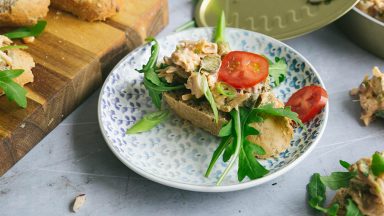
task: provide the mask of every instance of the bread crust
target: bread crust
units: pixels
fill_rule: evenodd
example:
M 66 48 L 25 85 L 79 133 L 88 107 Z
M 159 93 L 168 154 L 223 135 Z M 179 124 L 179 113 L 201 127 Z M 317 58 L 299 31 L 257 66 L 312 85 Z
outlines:
M 105 20 L 110 17 L 116 14 L 121 9 L 123 4 L 123 0 L 51 0 L 51 4 L 54 8 L 69 12 L 75 15 L 84 20 L 91 21 Z
M 204 100 L 194 101 L 191 100 L 187 101 L 182 101 L 181 96 L 188 92 L 178 91 L 174 91 L 172 92 L 167 92 L 163 93 L 163 97 L 165 101 L 169 106 L 178 116 L 191 122 L 195 126 L 201 128 L 206 131 L 216 136 L 218 135 L 222 125 L 228 122 L 229 116 L 228 114 L 223 112 L 219 112 L 219 120 L 217 124 L 215 121 L 214 116 L 209 104 L 209 103 Z
M 207 131 L 213 135 L 217 136 L 223 124 L 227 123 L 230 118 L 229 114 L 221 111 L 219 111 L 219 120 L 217 125 L 215 122 L 213 113 L 209 104 L 206 100 L 193 100 L 183 101 L 181 98 L 182 95 L 188 93 L 188 91 L 175 91 L 171 92 L 166 92 L 162 94 L 165 101 L 169 106 L 178 116 L 191 122 L 195 126 Z M 266 116 L 268 117 L 262 122 L 258 123 L 252 123 L 251 126 L 260 131 L 260 135 L 255 136 L 251 135 L 246 137 L 246 139 L 261 146 L 266 151 L 266 155 L 256 155 L 256 157 L 264 159 L 264 158 L 275 157 L 290 147 L 290 143 L 293 136 L 293 128 L 291 125 L 291 120 L 285 117 Z M 279 108 L 284 107 L 284 104 L 280 101 L 270 92 L 266 92 L 261 95 L 261 104 L 272 103 L 274 104 L 275 108 Z
M 38 20 L 46 16 L 48 12 L 48 8 L 51 0 L 15 0 L 13 1 L 4 2 L 0 7 L 0 26 L 28 26 L 36 24 Z

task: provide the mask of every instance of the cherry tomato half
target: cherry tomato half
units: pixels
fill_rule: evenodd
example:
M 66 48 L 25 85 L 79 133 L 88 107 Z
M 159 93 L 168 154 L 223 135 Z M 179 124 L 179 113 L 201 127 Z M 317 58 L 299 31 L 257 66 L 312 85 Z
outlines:
M 238 89 L 245 88 L 250 88 L 263 81 L 267 78 L 269 70 L 269 64 L 267 59 L 260 55 L 248 52 L 240 51 L 233 51 L 226 54 L 222 60 L 222 63 L 218 73 L 218 80 L 226 83 Z
M 304 123 L 309 121 L 315 117 L 325 106 L 328 100 L 328 95 L 326 91 L 322 87 L 318 86 L 306 86 L 296 92 L 291 96 L 285 106 L 290 106 L 292 111 L 298 113 L 300 120 Z

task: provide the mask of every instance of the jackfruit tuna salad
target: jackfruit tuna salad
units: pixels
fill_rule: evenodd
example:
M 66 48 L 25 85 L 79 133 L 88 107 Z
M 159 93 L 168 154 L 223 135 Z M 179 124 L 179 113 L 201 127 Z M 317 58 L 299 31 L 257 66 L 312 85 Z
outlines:
M 374 67 L 372 71 L 373 75 L 370 79 L 367 74 L 362 82 L 359 87 L 351 90 L 350 94 L 353 96 L 358 97 L 360 104 L 362 110 L 360 118 L 367 127 L 376 117 L 384 118 L 384 73 L 382 73 L 378 67 Z
M 321 176 L 317 173 L 312 175 L 310 182 L 307 186 L 308 197 L 310 206 L 317 210 L 330 215 L 340 216 L 351 215 L 379 216 L 384 214 L 384 160 L 383 153 L 376 152 L 371 158 L 363 158 L 352 164 L 342 161 L 339 163 L 347 170 L 344 172 L 334 172 L 327 176 Z M 332 201 L 328 207 L 324 207 L 324 203 L 326 194 L 326 187 L 337 191 Z
M 384 0 L 360 0 L 356 7 L 365 13 L 379 20 L 384 22 Z

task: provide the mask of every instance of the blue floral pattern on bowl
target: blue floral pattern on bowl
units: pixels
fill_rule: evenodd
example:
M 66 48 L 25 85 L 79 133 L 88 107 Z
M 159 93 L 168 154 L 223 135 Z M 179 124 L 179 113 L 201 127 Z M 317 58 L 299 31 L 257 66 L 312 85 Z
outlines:
M 166 121 L 149 132 L 133 135 L 126 135 L 125 131 L 145 114 L 156 110 L 153 105 L 142 82 L 142 75 L 134 70 L 145 64 L 150 55 L 150 45 L 145 45 L 136 49 L 125 57 L 113 70 L 105 82 L 99 97 L 98 111 L 100 126 L 105 139 L 112 150 L 120 160 L 130 168 L 141 175 L 154 181 L 170 186 L 188 190 L 214 192 L 238 190 L 261 184 L 274 178 L 286 172 L 304 158 L 314 147 L 318 141 L 325 127 L 328 114 L 328 106 L 313 120 L 307 124 L 307 131 L 296 129 L 290 148 L 280 154 L 278 158 L 271 158 L 259 161 L 270 170 L 269 174 L 261 179 L 253 180 L 246 179 L 242 182 L 238 182 L 236 167 L 231 171 L 221 186 L 216 186 L 216 181 L 227 165 L 220 159 L 209 178 L 203 177 L 213 152 L 219 143 L 219 139 L 193 126 L 188 122 L 179 118 L 174 114 Z M 306 85 L 323 85 L 319 76 L 307 60 L 290 47 L 276 40 L 261 34 L 244 30 L 228 28 L 225 33 L 232 50 L 242 50 L 262 54 L 271 59 L 284 57 L 287 61 L 289 69 L 287 79 L 274 91 L 278 98 L 285 102 L 296 91 Z M 160 57 L 169 56 L 174 50 L 178 41 L 185 40 L 197 40 L 203 38 L 211 41 L 213 28 L 198 28 L 174 34 L 158 40 L 160 45 Z

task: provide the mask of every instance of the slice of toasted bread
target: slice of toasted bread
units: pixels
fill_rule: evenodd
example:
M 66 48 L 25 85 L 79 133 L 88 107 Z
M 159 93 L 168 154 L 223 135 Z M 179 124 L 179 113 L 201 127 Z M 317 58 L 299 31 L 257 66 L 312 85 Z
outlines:
M 217 125 L 215 122 L 213 113 L 209 104 L 206 100 L 194 100 L 182 101 L 181 96 L 190 92 L 183 90 L 185 91 L 176 91 L 163 93 L 163 97 L 169 106 L 178 116 L 191 122 L 195 126 L 205 130 L 216 136 L 217 136 L 223 124 L 225 124 L 230 118 L 229 114 L 224 112 L 219 111 L 219 120 Z M 293 130 L 290 119 L 283 117 L 269 116 L 265 116 L 265 121 L 258 123 L 253 123 L 250 125 L 260 131 L 260 135 L 256 136 L 252 135 L 245 137 L 250 141 L 263 147 L 267 154 L 261 156 L 257 155 L 258 158 L 265 158 L 278 156 L 282 152 L 286 150 L 290 146 L 290 142 L 293 136 Z M 278 108 L 284 107 L 284 104 L 280 101 L 270 92 L 265 92 L 260 95 L 261 104 L 272 103 Z
M 4 0 L 0 2 L 0 26 L 27 26 L 36 24 L 38 20 L 46 16 L 48 12 L 48 7 L 50 3 L 50 0 Z
M 168 92 L 163 93 L 163 97 L 165 101 L 169 106 L 178 116 L 191 122 L 195 126 L 203 129 L 216 136 L 217 136 L 223 124 L 229 121 L 229 114 L 219 111 L 219 118 L 218 123 L 215 122 L 214 115 L 208 102 L 204 99 L 198 100 L 193 100 L 183 101 L 181 98 L 182 95 L 188 93 L 188 92 L 182 90 L 178 91 Z

